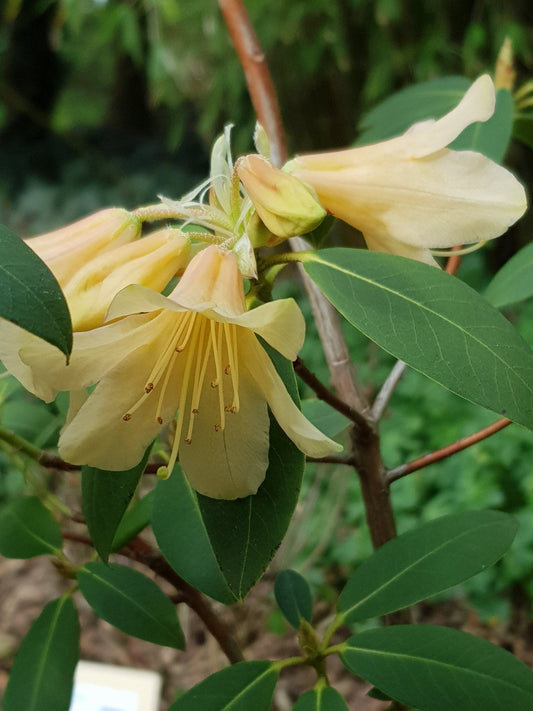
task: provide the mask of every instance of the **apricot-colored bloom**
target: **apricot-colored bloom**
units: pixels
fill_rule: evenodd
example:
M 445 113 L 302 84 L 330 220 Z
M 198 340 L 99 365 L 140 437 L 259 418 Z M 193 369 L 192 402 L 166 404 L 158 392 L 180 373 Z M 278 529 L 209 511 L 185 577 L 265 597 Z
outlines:
M 486 120 L 493 114 L 495 102 L 494 88 L 489 75 L 481 77 L 472 85 L 456 108 L 439 120 L 424 121 L 413 126 L 401 136 L 373 145 L 330 153 L 298 156 L 284 168 L 314 188 L 321 203 L 328 211 L 361 231 L 370 249 L 392 253 L 435 264 L 430 250 L 484 241 L 499 236 L 522 215 L 526 208 L 525 190 L 509 171 L 476 152 L 450 150 L 446 148 L 470 123 Z
M 137 239 L 141 232 L 141 222 L 135 215 L 121 208 L 109 208 L 97 212 L 72 224 L 51 232 L 26 239 L 26 243 L 47 265 L 62 287 L 92 258 L 108 250 Z
M 103 325 L 109 307 L 113 299 L 120 290 L 131 284 L 143 285 L 161 292 L 171 279 L 182 271 L 186 264 L 189 252 L 189 243 L 184 233 L 177 229 L 167 228 L 155 232 L 134 242 L 125 244 L 100 254 L 86 264 L 70 279 L 66 283 L 63 289 L 71 314 L 73 331 L 87 330 Z
M 38 378 L 41 370 L 60 389 L 75 390 L 99 382 L 86 401 L 71 408 L 68 421 L 60 437 L 59 452 L 67 461 L 119 471 L 134 466 L 164 425 L 172 425 L 177 412 L 168 472 L 178 457 L 193 488 L 209 497 L 232 499 L 255 493 L 263 480 L 268 466 L 269 434 L 268 405 L 282 428 L 302 451 L 316 458 L 341 449 L 306 420 L 290 397 L 257 335 L 287 358 L 294 359 L 304 340 L 304 319 L 292 298 L 275 301 L 246 312 L 243 285 L 235 254 L 211 245 L 195 256 L 169 298 L 141 286 L 126 287 L 113 302 L 109 315 L 118 321 L 91 331 L 76 334 L 71 364 L 62 368 L 34 346 L 21 354 Z

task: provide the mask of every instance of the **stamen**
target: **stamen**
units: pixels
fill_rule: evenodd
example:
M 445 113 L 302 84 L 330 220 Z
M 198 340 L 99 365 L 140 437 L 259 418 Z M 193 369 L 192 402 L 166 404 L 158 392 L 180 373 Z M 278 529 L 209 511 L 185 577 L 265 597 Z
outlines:
M 206 337 L 207 319 L 204 317 L 200 317 L 199 331 L 197 347 L 197 353 L 203 353 L 203 359 L 197 358 L 191 400 L 191 415 L 186 436 L 184 441 L 191 444 L 194 424 L 194 417 L 199 411 L 199 406 L 203 383 L 205 378 L 210 352 L 210 342 Z
M 224 323 L 224 327 L 229 364 L 227 369 L 231 375 L 233 394 L 233 398 L 230 412 L 238 412 L 240 403 L 239 402 L 239 375 L 238 358 L 237 335 L 237 327 L 233 324 L 228 324 Z
M 214 321 L 210 321 L 211 331 L 211 339 L 215 364 L 216 378 L 219 385 L 218 393 L 219 397 L 220 429 L 223 429 L 225 425 L 224 395 L 224 386 L 222 378 L 222 343 L 224 331 L 222 325 Z

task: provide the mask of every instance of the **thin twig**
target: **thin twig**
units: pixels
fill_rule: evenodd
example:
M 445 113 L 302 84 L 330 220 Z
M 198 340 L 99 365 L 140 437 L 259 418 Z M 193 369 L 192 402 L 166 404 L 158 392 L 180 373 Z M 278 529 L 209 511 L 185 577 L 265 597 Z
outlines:
M 453 443 L 424 456 L 420 457 L 405 464 L 390 470 L 386 474 L 386 481 L 389 484 L 413 472 L 449 457 L 491 436 L 512 423 L 506 418 L 501 418 L 490 425 L 466 437 L 460 439 Z
M 368 423 L 364 416 L 358 411 L 332 393 L 307 367 L 299 356 L 293 364 L 296 374 L 312 389 L 319 399 L 325 402 L 342 414 L 359 427 L 364 428 L 368 428 Z
M 372 418 L 376 423 L 380 420 L 387 405 L 398 383 L 407 368 L 407 364 L 400 360 L 398 360 L 393 367 L 375 399 L 370 412 Z
M 179 576 L 170 566 L 161 554 L 140 538 L 135 538 L 124 548 L 119 551 L 120 554 L 137 561 L 145 565 L 158 575 L 166 580 L 174 586 L 184 603 L 194 610 L 203 622 L 208 630 L 217 641 L 221 649 L 232 664 L 242 661 L 244 658 L 240 647 L 221 618 L 214 613 L 209 604 L 202 594 Z

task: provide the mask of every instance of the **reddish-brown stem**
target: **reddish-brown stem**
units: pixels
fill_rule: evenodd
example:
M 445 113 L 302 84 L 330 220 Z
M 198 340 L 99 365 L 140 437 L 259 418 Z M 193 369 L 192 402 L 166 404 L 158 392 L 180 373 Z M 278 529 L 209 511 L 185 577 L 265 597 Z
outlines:
M 281 116 L 274 86 L 258 39 L 247 12 L 240 0 L 219 0 L 219 5 L 244 72 L 251 99 L 258 118 L 264 129 L 270 141 L 271 159 L 274 164 L 279 166 L 286 162 L 288 154 Z
M 386 475 L 386 480 L 389 485 L 393 482 L 411 473 L 449 457 L 491 436 L 512 423 L 506 418 L 501 418 L 492 424 L 466 437 L 460 439 L 453 443 L 398 467 L 388 471 Z
M 148 567 L 158 575 L 166 580 L 174 586 L 183 602 L 193 609 L 203 622 L 208 630 L 216 640 L 229 661 L 233 664 L 244 660 L 241 649 L 222 620 L 213 611 L 208 603 L 200 592 L 190 585 L 177 574 L 157 551 L 140 538 L 135 538 L 125 548 L 121 549 L 119 553 L 139 562 Z

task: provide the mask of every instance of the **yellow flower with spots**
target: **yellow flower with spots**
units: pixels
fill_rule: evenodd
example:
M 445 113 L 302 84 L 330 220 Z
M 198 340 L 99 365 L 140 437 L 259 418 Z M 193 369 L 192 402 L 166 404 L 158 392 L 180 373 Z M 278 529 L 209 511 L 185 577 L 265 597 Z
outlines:
M 165 424 L 173 428 L 171 455 L 166 469 L 170 472 L 178 458 L 194 490 L 213 498 L 234 499 L 256 493 L 268 468 L 269 407 L 284 431 L 303 452 L 316 458 L 342 448 L 317 430 L 296 407 L 257 336 L 262 338 L 288 359 L 294 360 L 304 340 L 304 319 L 292 298 L 275 301 L 246 312 L 242 277 L 234 254 L 212 244 L 192 259 L 176 288 L 167 298 L 143 286 L 129 286 L 116 297 L 108 315 L 118 321 L 88 332 L 76 334 L 71 365 L 59 369 L 37 352 L 25 354 L 37 371 L 43 370 L 59 389 L 75 390 L 99 382 L 84 402 L 73 405 L 59 442 L 59 453 L 68 461 L 117 471 L 134 466 Z

